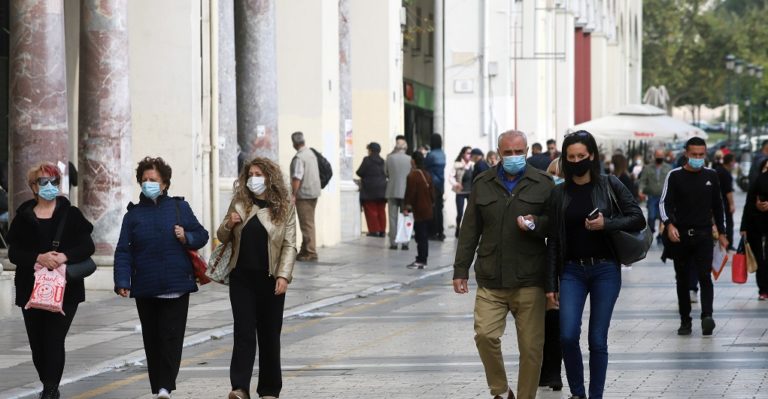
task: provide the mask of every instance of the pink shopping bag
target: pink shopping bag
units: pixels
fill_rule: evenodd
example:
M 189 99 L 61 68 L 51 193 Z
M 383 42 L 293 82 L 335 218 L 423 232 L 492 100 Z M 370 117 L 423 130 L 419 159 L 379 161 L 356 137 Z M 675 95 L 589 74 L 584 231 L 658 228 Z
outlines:
M 54 270 L 50 270 L 39 264 L 35 264 L 35 280 L 33 290 L 29 300 L 24 309 L 34 308 L 64 314 L 63 309 L 63 300 L 66 283 L 66 265 L 62 265 Z

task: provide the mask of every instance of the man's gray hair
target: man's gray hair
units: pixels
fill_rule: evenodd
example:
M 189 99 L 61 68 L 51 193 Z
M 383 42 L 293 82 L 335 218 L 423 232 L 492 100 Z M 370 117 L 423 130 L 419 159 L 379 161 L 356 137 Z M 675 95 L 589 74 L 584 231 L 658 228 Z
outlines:
M 527 136 L 524 132 L 516 130 L 509 130 L 500 134 L 498 137 L 497 141 L 497 145 L 504 139 L 517 137 L 521 137 L 525 142 L 526 146 L 526 148 L 528 143 Z
M 296 145 L 301 145 L 305 144 L 305 141 L 303 133 L 299 131 L 295 132 L 291 135 L 292 144 Z

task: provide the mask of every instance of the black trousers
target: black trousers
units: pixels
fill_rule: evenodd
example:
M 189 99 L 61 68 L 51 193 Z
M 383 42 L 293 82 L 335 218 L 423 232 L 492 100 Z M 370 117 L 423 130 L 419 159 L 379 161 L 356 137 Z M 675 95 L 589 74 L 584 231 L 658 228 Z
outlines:
M 171 299 L 159 298 L 136 298 L 136 303 L 142 328 L 142 333 L 147 361 L 149 379 L 152 393 L 157 394 L 161 388 L 171 391 L 176 390 L 176 379 L 178 375 L 181 360 L 189 303 L 189 293 L 180 297 Z
M 64 315 L 40 309 L 22 309 L 23 316 L 30 346 L 34 365 L 39 377 L 45 388 L 54 388 L 58 387 L 62 377 L 65 363 L 65 339 L 77 310 L 78 304 L 65 304 L 63 306 Z
M 470 194 L 461 194 L 457 193 L 455 202 L 456 202 L 457 215 L 456 218 L 456 227 L 455 236 L 458 237 L 459 235 L 461 222 L 462 222 L 466 201 L 467 203 Z
M 713 283 L 711 277 L 711 266 L 714 247 L 711 232 L 703 231 L 691 237 L 684 231 L 680 229 L 681 243 L 669 243 L 671 253 L 674 263 L 679 312 L 682 321 L 689 320 L 691 311 L 690 294 L 690 271 L 697 273 L 700 290 L 701 318 L 713 315 Z
M 414 222 L 414 227 L 415 239 L 417 246 L 417 251 L 416 262 L 427 264 L 428 255 L 429 249 L 429 229 L 431 221 L 427 220 L 425 221 L 418 221 Z
M 234 342 L 230 370 L 230 378 L 232 389 L 241 389 L 249 393 L 258 342 L 259 352 L 259 370 L 257 390 L 258 396 L 279 396 L 282 386 L 280 351 L 280 342 L 285 300 L 285 294 L 278 296 L 274 294 L 276 280 L 265 271 L 235 269 L 230 276 L 229 292 L 234 322 Z
M 726 235 L 728 242 L 728 248 L 733 248 L 734 225 L 733 214 L 726 209 L 725 216 L 726 231 Z M 727 208 L 727 202 L 724 202 L 724 203 Z
M 443 201 L 444 190 L 440 187 L 435 187 L 435 197 L 433 207 L 433 219 L 432 219 L 429 232 L 431 236 L 444 236 L 443 215 L 444 199 Z
M 758 263 L 758 268 L 756 272 L 756 281 L 758 288 L 760 294 L 768 294 L 768 236 L 758 232 L 747 232 L 748 241 Z
M 560 341 L 559 309 L 546 310 L 545 323 L 545 340 L 543 350 L 543 359 L 540 376 L 540 382 L 549 382 L 553 380 L 561 379 L 562 351 Z

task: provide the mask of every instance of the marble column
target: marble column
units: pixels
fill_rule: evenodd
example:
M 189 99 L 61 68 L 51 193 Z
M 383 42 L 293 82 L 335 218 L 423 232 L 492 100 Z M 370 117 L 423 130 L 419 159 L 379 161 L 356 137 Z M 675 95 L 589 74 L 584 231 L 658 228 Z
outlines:
M 237 118 L 238 140 L 244 158 L 252 158 L 256 156 L 266 157 L 278 161 L 278 145 L 279 141 L 277 127 L 278 117 L 277 66 L 275 36 L 275 0 L 240 0 L 235 2 L 235 26 L 237 93 Z
M 433 131 L 442 134 L 445 138 L 444 121 L 444 62 L 443 53 L 444 45 L 443 24 L 444 0 L 435 0 L 434 8 L 434 18 L 433 22 L 434 26 L 434 42 L 433 40 L 434 50 L 434 95 Z
M 63 0 L 10 0 L 10 11 L 9 133 L 11 152 L 11 175 L 9 181 L 10 206 L 12 210 L 26 200 L 33 197 L 27 182 L 27 170 L 44 160 L 59 165 L 64 175 L 62 185 L 65 189 L 68 183 L 67 172 L 69 142 L 68 138 Z
M 353 178 L 353 145 L 352 104 L 351 73 L 350 63 L 351 59 L 351 48 L 349 19 L 350 15 L 349 4 L 349 0 L 339 0 L 339 94 L 340 100 L 339 113 L 340 131 L 340 154 L 339 158 L 340 164 L 340 176 L 342 180 L 351 181 Z
M 219 0 L 218 60 L 219 108 L 219 139 L 220 143 L 219 150 L 219 175 L 223 177 L 236 177 L 238 173 L 238 157 L 236 75 L 235 38 L 234 0 Z
M 84 214 L 94 225 L 93 236 L 98 254 L 111 254 L 118 239 L 123 214 L 134 184 L 131 150 L 131 116 L 129 86 L 129 72 L 127 16 L 127 0 L 81 0 L 80 49 L 79 136 L 79 172 L 81 177 L 80 206 Z

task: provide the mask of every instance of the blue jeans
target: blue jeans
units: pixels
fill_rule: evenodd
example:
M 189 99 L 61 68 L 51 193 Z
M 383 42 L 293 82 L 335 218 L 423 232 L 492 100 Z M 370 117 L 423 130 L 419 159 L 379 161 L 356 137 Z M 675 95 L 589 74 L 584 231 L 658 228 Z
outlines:
M 656 233 L 656 220 L 660 219 L 660 211 L 659 207 L 660 203 L 660 196 L 650 196 L 650 194 L 647 198 L 647 205 L 648 217 L 647 222 L 650 229 L 652 233 Z
M 590 309 L 588 337 L 590 355 L 589 360 L 590 375 L 589 398 L 602 398 L 605 383 L 608 360 L 607 342 L 608 332 L 613 310 L 621 288 L 621 274 L 619 265 L 612 261 L 584 266 L 570 262 L 565 264 L 560 280 L 560 334 L 564 363 L 571 394 L 586 398 L 582 355 L 580 345 L 581 322 L 587 295 L 590 295 Z

